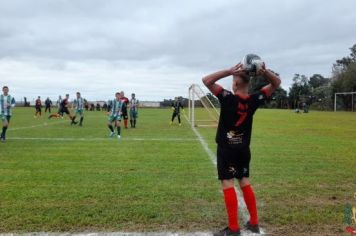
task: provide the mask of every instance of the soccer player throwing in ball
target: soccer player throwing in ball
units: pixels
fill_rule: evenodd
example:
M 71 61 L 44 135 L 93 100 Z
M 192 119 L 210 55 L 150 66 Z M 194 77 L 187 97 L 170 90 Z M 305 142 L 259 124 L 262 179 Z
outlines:
M 118 91 L 115 95 L 115 99 L 111 101 L 110 100 L 111 108 L 111 109 L 108 120 L 108 127 L 110 130 L 110 135 L 108 136 L 113 137 L 115 134 L 114 127 L 114 125 L 117 129 L 117 136 L 119 140 L 121 137 L 121 129 L 120 125 L 122 117 L 122 110 L 125 105 L 123 101 L 121 99 L 121 93 L 119 92 Z
M 253 119 L 253 116 L 258 107 L 278 88 L 281 82 L 277 75 L 267 69 L 264 64 L 256 73 L 263 76 L 270 82 L 257 93 L 249 94 L 248 92 L 250 77 L 247 72 L 240 63 L 231 68 L 216 72 L 203 78 L 203 82 L 206 86 L 219 100 L 221 107 L 219 122 L 216 138 L 217 146 L 217 161 L 218 177 L 221 182 L 228 219 L 228 227 L 218 232 L 214 233 L 215 236 L 230 235 L 240 235 L 240 228 L 238 220 L 238 201 L 237 194 L 234 187 L 234 179 L 237 179 L 250 215 L 250 219 L 245 226 L 246 229 L 255 233 L 260 233 L 259 224 L 257 212 L 255 196 L 249 180 L 249 165 L 251 156 L 250 149 L 250 143 Z M 215 82 L 228 76 L 233 76 L 232 92 L 225 89 Z

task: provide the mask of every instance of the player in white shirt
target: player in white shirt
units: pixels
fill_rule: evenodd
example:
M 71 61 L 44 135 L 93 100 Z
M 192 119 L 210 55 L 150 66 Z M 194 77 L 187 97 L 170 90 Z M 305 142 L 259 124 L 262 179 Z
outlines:
M 0 138 L 2 142 L 5 142 L 6 138 L 6 132 L 9 125 L 12 114 L 12 108 L 15 107 L 15 100 L 12 96 L 8 94 L 9 90 L 10 89 L 6 86 L 4 86 L 3 89 L 3 93 L 4 94 L 0 95 L 0 118 L 2 121 L 3 128 L 1 133 Z

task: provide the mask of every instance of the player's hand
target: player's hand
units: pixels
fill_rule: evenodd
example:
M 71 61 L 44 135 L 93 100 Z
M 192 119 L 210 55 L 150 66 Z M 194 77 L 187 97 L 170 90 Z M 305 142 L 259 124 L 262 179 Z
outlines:
M 182 108 L 182 113 L 185 114 L 185 110 L 183 109 Z
M 257 71 L 257 74 L 261 75 L 265 75 L 266 71 L 267 71 L 265 63 L 263 61 L 263 64 L 260 70 Z
M 242 65 L 243 64 L 239 63 L 238 64 L 230 68 L 229 71 L 231 75 L 243 75 L 245 72 L 242 67 Z
M 172 107 L 170 108 L 173 110 L 176 108 Z

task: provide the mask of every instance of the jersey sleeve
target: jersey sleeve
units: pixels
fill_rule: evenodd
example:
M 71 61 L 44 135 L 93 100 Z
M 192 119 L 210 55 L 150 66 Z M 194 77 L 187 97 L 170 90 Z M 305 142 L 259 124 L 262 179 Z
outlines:
M 218 99 L 221 105 L 222 104 L 233 94 L 231 92 L 225 89 L 223 89 L 222 86 L 220 92 L 215 95 Z
M 260 106 L 265 104 L 265 100 L 266 101 L 268 97 L 265 91 L 261 90 L 251 95 L 251 106 L 253 110 L 253 111 L 257 110 Z

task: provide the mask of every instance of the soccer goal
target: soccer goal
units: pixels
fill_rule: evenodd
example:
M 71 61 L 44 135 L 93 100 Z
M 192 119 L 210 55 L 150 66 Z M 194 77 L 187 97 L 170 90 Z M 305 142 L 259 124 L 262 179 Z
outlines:
M 334 94 L 334 111 L 355 111 L 355 106 L 356 92 L 339 92 Z
M 188 105 L 189 115 L 189 121 L 193 127 L 202 126 L 200 127 L 209 126 L 217 126 L 218 121 L 219 117 L 219 112 L 216 106 L 217 104 L 209 98 L 208 94 L 204 92 L 202 88 L 198 84 L 194 84 L 189 87 L 189 101 Z

